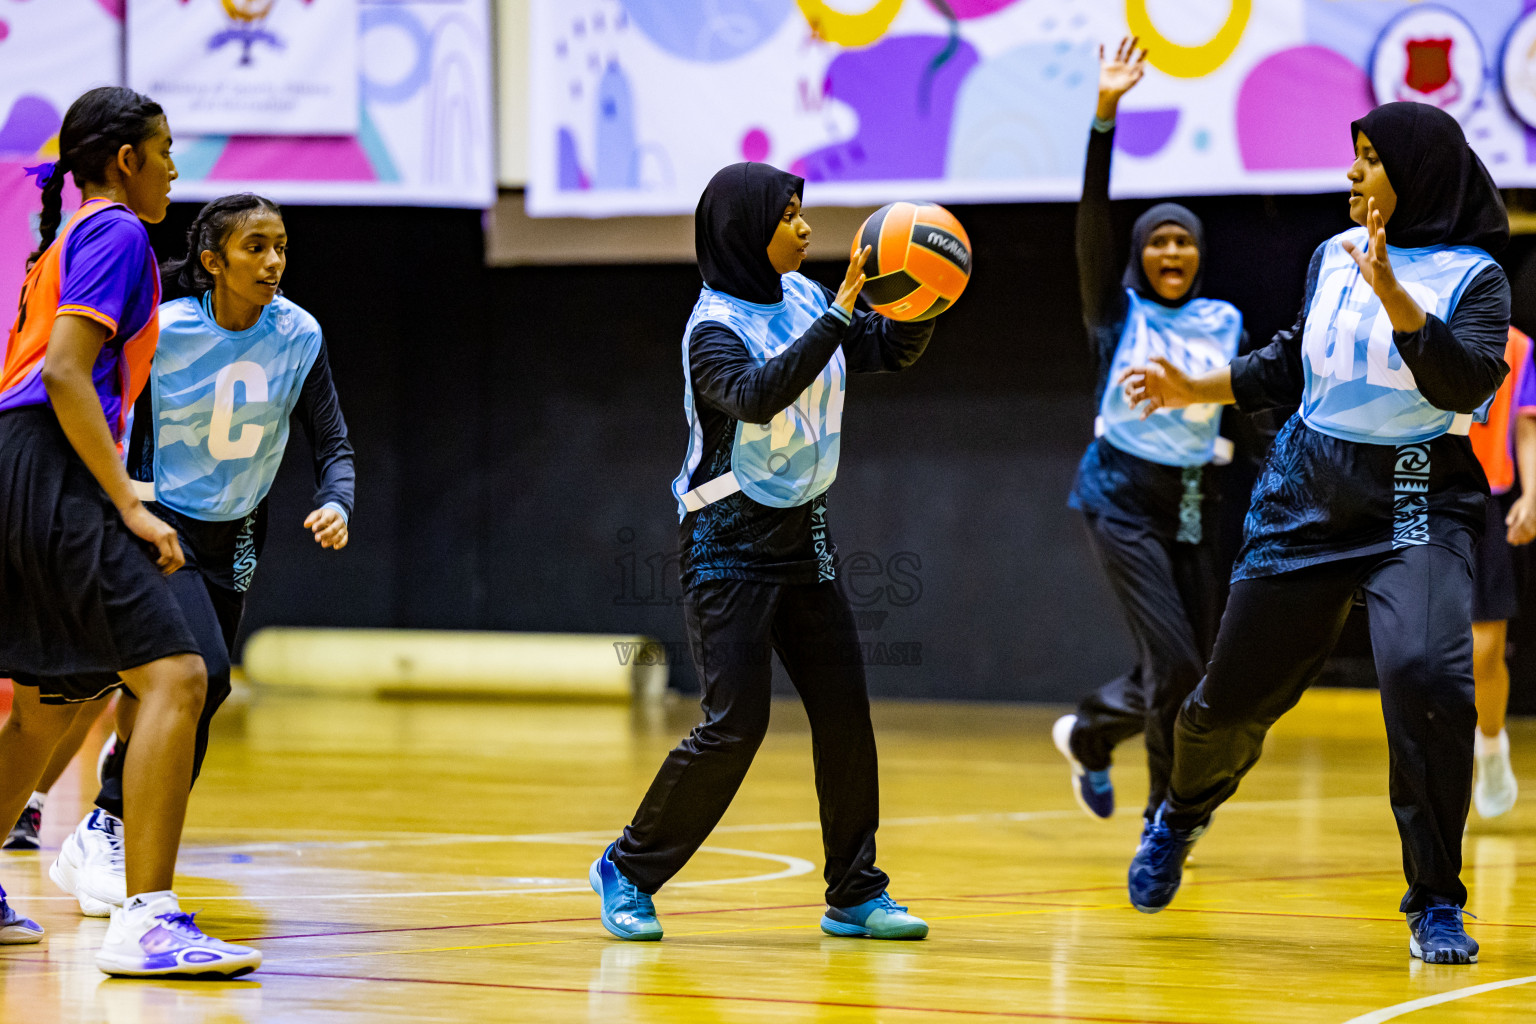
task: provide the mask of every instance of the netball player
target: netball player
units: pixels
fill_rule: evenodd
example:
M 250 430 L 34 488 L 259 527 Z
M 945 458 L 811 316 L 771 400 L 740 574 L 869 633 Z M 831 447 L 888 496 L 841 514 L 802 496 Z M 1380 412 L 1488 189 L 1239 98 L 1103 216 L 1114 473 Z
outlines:
M 280 208 L 262 197 L 241 193 L 205 205 L 189 229 L 187 256 L 166 266 L 166 278 L 192 294 L 159 307 L 160 341 L 148 389 L 137 407 L 128 460 L 131 476 L 151 483 L 141 487 L 153 513 L 175 527 L 187 563 L 169 582 L 207 666 L 208 694 L 198 721 L 192 779 L 196 778 L 205 757 L 210 720 L 230 691 L 230 655 L 266 533 L 267 496 L 288 442 L 290 415 L 299 420 L 314 450 L 315 508 L 303 522 L 324 549 L 346 547 L 355 480 L 353 452 L 334 388 L 320 328 L 313 316 L 277 293 L 286 264 L 288 239 Z M 125 696 L 126 710 L 119 713 L 119 736 L 102 765 L 102 786 L 96 807 L 65 841 L 49 874 L 91 916 L 106 916 L 124 897 L 121 778 L 137 705 Z
M 761 163 L 739 163 L 718 171 L 702 194 L 696 213 L 696 248 L 704 286 L 683 336 L 684 410 L 691 429 L 686 461 L 672 488 L 679 505 L 681 571 L 687 629 L 702 687 L 704 719 L 668 756 L 627 829 L 592 863 L 588 878 L 601 899 L 601 923 L 622 939 L 655 940 L 663 935 L 651 898 L 690 859 L 726 811 L 767 731 L 771 692 L 771 652 L 776 652 L 805 705 L 812 733 L 815 776 L 823 827 L 827 908 L 820 925 L 830 935 L 916 940 L 926 935 L 928 926 L 890 898 L 887 875 L 875 865 L 878 791 L 876 750 L 857 632 L 829 533 L 826 492 L 837 472 L 846 373 L 902 370 L 921 356 L 932 334 L 932 322 L 902 323 L 855 310 L 869 248 L 854 255 L 836 294 L 797 274 L 812 235 L 801 210 L 803 179 Z
M 1428 105 L 1399 102 L 1380 106 L 1352 125 L 1356 157 L 1349 171 L 1351 217 L 1359 226 L 1322 243 L 1311 259 L 1301 320 L 1263 349 L 1198 377 L 1160 357 L 1123 375 L 1128 397 L 1148 411 L 1203 402 L 1235 402 L 1246 410 L 1302 403 L 1274 443 L 1245 522 L 1245 540 L 1207 674 L 1179 712 L 1169 793 L 1131 862 L 1128 881 L 1132 905 L 1150 914 L 1168 905 L 1178 889 L 1185 854 L 1258 759 L 1266 732 L 1318 675 L 1341 630 L 1356 592 L 1365 597 L 1390 749 L 1390 798 L 1399 829 L 1408 888 L 1399 908 L 1407 914 L 1411 954 L 1436 963 L 1475 963 L 1479 946 L 1464 932 L 1461 839 L 1472 788 L 1475 718 L 1471 630 L 1473 548 L 1484 526 L 1487 483 L 1467 437 L 1472 413 L 1492 396 L 1503 377 L 1511 291 L 1492 255 L 1508 241 L 1508 221 L 1498 191 L 1452 116 Z
M 197 717 L 206 695 L 206 674 L 196 641 L 165 577 L 184 564 L 175 530 L 143 506 L 117 453 L 129 410 L 145 382 L 158 335 L 159 276 L 144 224 L 163 220 L 175 171 L 169 129 L 160 106 L 127 88 L 99 88 L 75 100 L 62 122 L 57 165 L 39 172 L 43 193 L 40 250 L 34 254 L 0 371 L 0 637 L 0 670 L 17 682 L 11 715 L 0 732 L 0 821 L 15 821 L 74 713 L 67 703 L 93 699 L 122 681 L 140 698 L 139 741 L 124 767 L 125 803 L 134 809 L 125 836 L 127 901 L 115 913 L 95 962 L 107 973 L 132 976 L 182 974 L 238 976 L 260 965 L 259 952 L 207 937 L 180 908 L 172 883 L 191 774 Z M 38 941 L 42 929 L 0 905 L 0 940 Z M 72 172 L 85 202 L 60 234 L 62 191 L 66 172 Z
M 1165 202 L 1152 207 L 1134 223 L 1129 263 L 1120 273 L 1112 261 L 1109 183 L 1116 110 L 1121 97 L 1143 77 L 1146 53 L 1127 37 L 1110 60 L 1102 51 L 1098 106 L 1090 135 L 1082 199 L 1078 209 L 1076 249 L 1083 311 L 1097 373 L 1098 428 L 1081 461 L 1069 503 L 1084 514 L 1092 547 L 1117 597 L 1136 644 L 1137 660 L 1129 672 L 1084 697 L 1075 712 L 1056 721 L 1052 740 L 1071 766 L 1073 795 L 1089 814 L 1107 819 L 1115 808 L 1110 773 L 1112 749 L 1121 741 L 1144 731 L 1150 785 L 1145 815 L 1149 820 L 1166 794 L 1174 721 L 1181 703 L 1200 680 L 1215 632 L 1217 609 L 1213 460 L 1219 443 L 1220 407 L 1206 404 L 1139 417 L 1118 387 L 1109 386 L 1110 377 L 1159 354 L 1194 376 L 1230 362 L 1242 339 L 1242 315 L 1229 303 L 1198 297 L 1205 270 L 1202 222 L 1183 206 Z
M 1509 672 L 1506 660 L 1507 624 L 1519 609 L 1512 545 L 1522 545 L 1536 538 L 1536 380 L 1531 367 L 1531 339 L 1511 326 L 1504 359 L 1511 370 L 1492 401 L 1484 423 L 1474 423 L 1469 437 L 1490 484 L 1486 528 L 1475 550 L 1472 638 L 1478 728 L 1474 740 L 1475 781 L 1472 800 L 1481 818 L 1494 818 L 1509 812 L 1516 800 L 1519 788 L 1510 763 L 1508 734 L 1504 727 L 1509 691 Z M 1512 494 L 1518 480 L 1520 496 Z

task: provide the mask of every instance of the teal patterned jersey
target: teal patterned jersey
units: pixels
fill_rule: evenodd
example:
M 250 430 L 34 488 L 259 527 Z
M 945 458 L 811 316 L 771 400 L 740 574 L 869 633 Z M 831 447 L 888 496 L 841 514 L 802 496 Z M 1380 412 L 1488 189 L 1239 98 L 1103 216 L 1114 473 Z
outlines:
M 1127 368 L 1146 365 L 1152 356 L 1161 356 L 1190 376 L 1197 376 L 1228 364 L 1238 352 L 1243 330 L 1241 314 L 1233 305 L 1219 300 L 1196 298 L 1179 307 L 1169 307 L 1144 299 L 1133 290 L 1126 289 L 1129 305 L 1099 410 L 1104 439 L 1120 450 L 1161 465 L 1191 467 L 1211 462 L 1220 426 L 1220 405 L 1200 404 L 1180 409 L 1161 409 L 1144 419 L 1126 400 L 1123 389 L 1115 383 Z
M 1416 444 L 1440 436 L 1451 429 L 1457 414 L 1434 407 L 1419 393 L 1413 373 L 1403 361 L 1394 342 L 1391 321 L 1375 293 L 1342 243 L 1347 239 L 1360 251 L 1366 248 L 1367 230 L 1357 227 L 1325 242 L 1316 286 L 1306 314 L 1302 351 L 1307 380 L 1300 414 L 1308 427 L 1341 440 L 1382 445 Z M 1464 290 L 1477 275 L 1494 263 L 1488 252 L 1472 247 L 1399 248 L 1387 246 L 1395 277 L 1426 313 L 1448 323 Z
M 738 422 L 730 463 L 744 494 L 756 502 L 779 509 L 802 505 L 825 493 L 836 478 L 847 369 L 844 352 L 840 346 L 824 369 L 797 399 L 764 424 Z M 718 322 L 740 337 L 753 361 L 760 366 L 781 353 L 810 328 L 830 307 L 824 290 L 796 272 L 782 277 L 783 300 L 771 305 L 756 304 L 704 287 L 686 327 L 683 342 L 683 366 L 689 366 L 688 344 L 695 328 L 701 323 Z M 686 512 L 681 500 L 702 457 L 703 439 L 701 423 L 695 410 L 692 381 L 685 381 L 685 413 L 690 426 L 690 439 L 683 469 L 672 485 L 681 516 Z
M 254 327 L 238 332 L 226 331 L 213 319 L 207 295 L 163 303 L 160 308 L 160 340 L 151 377 L 154 446 L 153 471 L 156 501 L 199 520 L 226 521 L 240 518 L 253 511 L 269 491 L 283 455 L 289 432 L 289 418 L 299 401 L 303 385 L 321 349 L 322 333 L 314 317 L 281 295 L 265 308 Z

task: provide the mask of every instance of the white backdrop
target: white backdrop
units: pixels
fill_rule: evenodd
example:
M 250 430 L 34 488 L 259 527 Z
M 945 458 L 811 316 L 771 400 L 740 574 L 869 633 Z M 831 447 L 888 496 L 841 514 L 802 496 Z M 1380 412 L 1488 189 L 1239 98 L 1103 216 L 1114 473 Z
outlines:
M 1352 151 L 1348 123 L 1380 100 L 1410 98 L 1449 108 L 1503 186 L 1536 186 L 1536 138 L 1510 106 L 1536 119 L 1536 15 L 1524 0 L 1446 0 L 1440 5 L 1391 0 L 533 0 L 530 46 L 529 207 L 537 215 L 598 215 L 690 212 L 710 174 L 729 161 L 760 158 L 805 175 L 809 203 L 858 205 L 909 197 L 943 200 L 1066 200 L 1078 195 L 1086 133 L 1096 93 L 1096 46 L 1136 30 L 1151 50 L 1152 71 L 1123 104 L 1117 135 L 1116 193 L 1141 196 L 1339 190 Z
M 358 0 L 236 0 L 230 4 L 204 0 L 134 0 L 127 7 L 127 85 L 157 99 L 179 132 L 227 134 L 354 134 L 358 127 Z

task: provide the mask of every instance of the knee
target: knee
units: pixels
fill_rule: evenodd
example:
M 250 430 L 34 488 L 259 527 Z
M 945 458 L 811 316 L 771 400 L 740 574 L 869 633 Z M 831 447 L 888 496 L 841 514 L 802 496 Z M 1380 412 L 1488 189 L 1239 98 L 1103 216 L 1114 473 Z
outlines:
M 156 694 L 165 704 L 167 710 L 181 716 L 197 717 L 201 712 L 208 693 L 208 674 L 206 665 L 201 657 L 194 655 L 183 655 L 169 660 L 161 679 L 155 688 Z
M 719 717 L 712 717 L 696 727 L 692 736 L 693 745 L 699 750 L 750 760 L 755 754 L 766 736 L 768 725 L 768 715 L 765 709 L 762 713 L 736 711 Z

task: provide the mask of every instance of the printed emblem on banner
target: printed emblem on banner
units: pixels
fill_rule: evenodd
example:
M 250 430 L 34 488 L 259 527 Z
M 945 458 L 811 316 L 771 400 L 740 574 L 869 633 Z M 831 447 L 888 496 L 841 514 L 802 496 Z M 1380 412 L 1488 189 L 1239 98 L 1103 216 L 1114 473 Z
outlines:
M 1482 45 L 1471 26 L 1454 12 L 1443 8 L 1425 6 L 1412 9 L 1391 21 L 1378 38 L 1371 59 L 1370 70 L 1375 102 L 1409 101 L 1433 104 L 1460 120 L 1470 113 L 1485 86 L 1485 61 Z
M 259 42 L 280 50 L 284 45 L 280 37 L 262 27 L 276 0 L 221 0 L 224 11 L 234 26 L 218 33 L 209 40 L 208 49 L 214 50 L 231 43 L 238 43 L 242 46 L 241 65 L 249 65 L 252 61 L 252 49 Z
M 1528 127 L 1536 128 L 1536 9 L 1527 12 L 1515 22 L 1505 39 L 1501 61 L 1503 90 L 1510 110 Z

